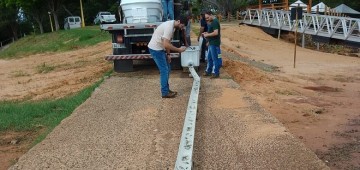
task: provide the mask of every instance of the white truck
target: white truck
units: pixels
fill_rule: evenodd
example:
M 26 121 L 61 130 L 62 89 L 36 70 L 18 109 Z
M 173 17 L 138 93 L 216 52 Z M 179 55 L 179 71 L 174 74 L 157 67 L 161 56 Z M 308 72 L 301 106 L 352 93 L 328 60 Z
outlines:
M 109 12 L 99 12 L 96 16 L 94 20 L 94 23 L 95 25 L 98 24 L 113 23 L 116 22 L 116 18 L 114 14 L 112 14 Z
M 112 34 L 112 40 L 113 54 L 105 56 L 105 59 L 114 63 L 114 70 L 117 72 L 126 72 L 133 71 L 133 60 L 149 60 L 151 57 L 147 46 L 156 27 L 162 23 L 163 10 L 162 7 L 161 0 L 121 0 L 119 8 L 120 23 L 116 24 L 104 24 L 100 25 L 100 29 L 107 31 Z M 181 69 L 181 57 L 179 53 L 171 53 L 172 60 L 171 64 L 173 69 Z M 174 0 L 174 12 L 175 18 L 180 15 L 180 11 L 184 9 L 184 8 L 180 0 Z M 179 29 L 174 34 L 172 44 L 177 47 L 180 47 L 181 43 Z
M 65 30 L 77 28 L 81 28 L 81 18 L 78 16 L 70 16 L 64 19 L 64 28 Z

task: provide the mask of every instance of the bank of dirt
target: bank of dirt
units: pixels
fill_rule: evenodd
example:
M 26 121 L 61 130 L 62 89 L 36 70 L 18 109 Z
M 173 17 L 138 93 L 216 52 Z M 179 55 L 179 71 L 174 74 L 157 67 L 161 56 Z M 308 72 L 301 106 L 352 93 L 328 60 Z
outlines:
M 222 35 L 224 62 L 224 70 L 231 75 L 233 79 L 256 98 L 258 102 L 281 121 L 289 130 L 312 150 L 329 166 L 334 169 L 355 169 L 360 168 L 360 125 L 360 115 L 359 111 L 360 105 L 360 62 L 359 58 L 314 51 L 298 47 L 295 68 L 293 55 L 294 45 L 284 41 L 276 39 L 264 33 L 259 29 L 244 25 L 238 26 L 223 26 Z
M 26 56 L 20 59 L 4 60 L 0 60 L 0 100 L 39 100 L 48 98 L 52 99 L 56 98 L 60 98 L 79 91 L 99 80 L 100 75 L 111 69 L 111 64 L 104 60 L 104 56 L 107 54 L 111 54 L 111 46 L 110 42 L 106 42 L 90 47 L 68 52 L 58 53 L 49 53 Z

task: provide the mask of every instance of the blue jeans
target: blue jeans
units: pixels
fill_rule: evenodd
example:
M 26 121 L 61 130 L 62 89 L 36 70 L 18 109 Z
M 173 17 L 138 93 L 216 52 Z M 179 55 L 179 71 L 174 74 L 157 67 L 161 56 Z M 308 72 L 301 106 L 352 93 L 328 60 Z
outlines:
M 168 16 L 169 14 L 169 19 L 172 20 L 174 20 L 174 4 L 173 0 L 162 0 L 163 12 L 164 10 L 163 17 L 163 21 L 167 21 Z
M 213 70 L 214 72 L 214 73 L 217 77 L 220 73 L 219 71 L 222 64 L 222 59 L 218 57 L 220 53 L 220 47 L 218 46 L 213 45 L 209 45 L 208 48 L 208 54 L 207 58 L 208 60 L 207 62 L 206 73 L 211 74 Z M 214 71 L 213 69 L 214 66 Z
M 168 94 L 169 92 L 169 84 L 168 84 L 171 67 L 167 60 L 166 53 L 164 50 L 153 50 L 149 48 L 149 51 L 157 66 L 160 72 L 160 76 L 161 92 L 162 96 L 164 96 Z

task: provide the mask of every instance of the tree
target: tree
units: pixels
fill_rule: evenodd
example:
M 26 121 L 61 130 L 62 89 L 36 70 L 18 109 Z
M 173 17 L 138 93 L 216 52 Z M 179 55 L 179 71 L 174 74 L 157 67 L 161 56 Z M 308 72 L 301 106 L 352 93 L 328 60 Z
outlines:
M 247 0 L 195 0 L 198 2 L 196 3 L 201 3 L 203 4 L 203 8 L 212 9 L 216 10 L 222 13 L 223 14 L 227 14 L 227 12 L 233 13 L 234 12 L 242 7 L 245 7 L 251 1 Z
M 119 1 L 117 0 L 105 0 L 101 1 L 93 0 L 89 0 L 84 2 L 84 15 L 88 17 L 85 17 L 86 24 L 87 23 L 93 23 L 93 21 L 96 15 L 99 11 L 108 11 L 114 14 L 118 15 L 118 11 Z
M 0 0 L 0 38 L 5 39 L 8 37 L 13 37 L 17 38 L 19 33 L 20 27 L 21 25 L 21 32 L 27 33 L 32 32 L 34 27 L 39 29 L 41 33 L 48 31 L 50 27 L 49 25 L 48 18 L 49 17 L 48 12 L 52 12 L 51 13 L 56 30 L 59 30 L 62 25 L 62 22 L 60 23 L 58 18 L 64 18 L 71 15 L 75 15 L 80 16 L 80 9 L 79 0 Z M 100 11 L 109 11 L 113 13 L 117 14 L 117 8 L 119 4 L 119 0 L 104 0 L 100 1 L 96 0 L 83 0 L 84 13 L 85 17 L 85 22 L 89 24 L 93 22 L 94 16 Z M 10 31 L 12 35 L 8 35 Z
M 16 41 L 18 38 L 18 29 L 19 25 L 18 23 L 20 19 L 19 18 L 20 11 L 20 7 L 13 3 L 9 3 L 5 0 L 0 0 L 0 12 L 1 10 L 0 17 L 0 27 L 4 27 L 10 30 L 11 30 L 12 35 Z
M 16 0 L 17 2 L 21 7 L 25 14 L 32 18 L 37 24 L 39 28 L 41 34 L 44 33 L 43 22 L 46 19 L 47 15 L 47 11 L 48 11 L 45 5 L 44 5 L 46 2 L 46 0 L 31 0 L 33 1 L 25 0 Z
M 58 18 L 58 12 L 60 11 L 63 1 L 64 0 L 48 0 L 48 5 L 49 11 L 53 17 L 54 21 L 55 29 L 57 32 L 60 28 Z

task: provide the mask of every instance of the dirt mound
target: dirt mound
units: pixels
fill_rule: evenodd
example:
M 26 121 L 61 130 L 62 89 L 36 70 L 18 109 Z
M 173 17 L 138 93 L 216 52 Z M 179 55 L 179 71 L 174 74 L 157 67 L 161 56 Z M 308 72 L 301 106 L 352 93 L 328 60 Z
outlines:
M 0 92 L 0 100 L 38 100 L 48 98 L 60 98 L 75 93 L 99 80 L 100 75 L 111 69 L 111 63 L 104 60 L 104 55 L 111 54 L 111 44 L 107 42 L 105 43 L 101 43 L 94 46 L 81 49 L 74 51 L 59 53 L 50 53 L 33 55 L 24 57 L 24 58 L 12 60 L 0 60 L 0 86 L 2 90 Z
M 278 119 L 297 137 L 309 148 L 315 152 L 326 164 L 335 169 L 359 169 L 359 155 L 360 149 L 351 146 L 359 146 L 360 127 L 359 124 L 353 124 L 359 120 L 358 111 L 360 100 L 359 98 L 360 80 L 359 70 L 360 62 L 359 58 L 326 53 L 321 52 L 299 47 L 297 49 L 296 67 L 294 67 L 294 44 L 283 40 L 279 40 L 263 32 L 261 29 L 244 25 L 223 25 L 222 33 L 222 50 L 235 55 L 230 57 L 224 56 L 224 68 L 234 79 L 237 82 L 268 111 Z M 248 61 L 267 64 L 277 68 L 275 72 L 263 72 L 262 69 L 254 69 L 242 61 Z M 293 41 L 293 38 L 290 34 L 287 41 Z
M 249 81 L 264 82 L 268 81 L 268 79 L 265 74 L 260 72 L 256 69 L 244 63 L 238 62 L 224 58 L 223 63 L 224 66 L 223 67 L 226 71 L 228 73 L 233 76 L 231 77 L 237 82 Z

